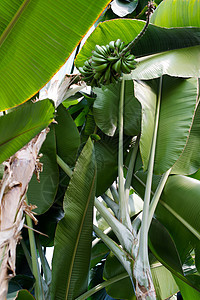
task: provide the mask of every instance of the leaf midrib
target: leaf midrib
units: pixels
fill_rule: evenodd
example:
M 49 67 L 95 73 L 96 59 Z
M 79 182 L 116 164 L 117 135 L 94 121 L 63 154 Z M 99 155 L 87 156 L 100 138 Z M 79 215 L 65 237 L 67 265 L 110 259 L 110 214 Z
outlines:
M 31 0 L 24 0 L 24 1 L 21 5 L 12 19 L 0 37 L 0 48 L 10 33 L 21 16 L 24 11 Z

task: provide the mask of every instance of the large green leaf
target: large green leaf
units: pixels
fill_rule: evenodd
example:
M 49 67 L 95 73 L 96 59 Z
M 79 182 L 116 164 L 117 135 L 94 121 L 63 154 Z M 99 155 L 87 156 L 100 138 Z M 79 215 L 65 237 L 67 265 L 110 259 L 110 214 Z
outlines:
M 194 247 L 200 243 L 200 228 L 199 219 L 200 205 L 198 200 L 200 195 L 200 181 L 185 176 L 175 175 L 169 177 L 165 188 L 161 198 L 161 202 L 158 206 L 156 213 L 157 218 L 166 226 L 176 242 L 179 253 L 183 260 L 187 252 L 192 246 Z M 186 238 L 186 230 L 188 233 Z
M 149 232 L 150 248 L 154 255 L 155 253 L 159 260 L 167 266 L 170 271 L 174 270 L 176 272 L 182 275 L 183 275 L 182 265 L 181 262 L 178 251 L 174 242 L 172 238 L 166 228 L 159 221 L 155 219 L 156 220 L 153 219 Z
M 189 26 L 200 27 L 200 4 L 199 0 L 164 0 L 166 1 L 162 1 L 156 10 L 151 18 L 151 23 L 152 23 L 158 26 L 169 27 L 167 28 L 174 27 L 182 27 Z
M 37 134 L 43 129 L 53 120 L 54 114 L 54 107 L 51 101 L 47 100 L 43 100 L 35 103 L 30 102 L 25 104 L 21 106 L 17 109 L 6 115 L 0 117 L 0 128 L 4 129 L 0 131 L 0 163 L 7 159 L 16 152 L 20 149 L 26 144 Z
M 183 79 L 164 77 L 162 89 L 160 116 L 159 119 L 158 135 L 156 148 L 155 161 L 155 173 L 161 174 L 167 171 L 176 161 L 181 154 L 186 144 L 188 138 L 192 123 L 197 99 L 198 91 L 197 79 L 193 78 L 183 80 Z
M 101 88 L 95 88 L 94 91 L 97 95 L 93 108 L 94 108 L 94 115 L 97 126 L 106 134 L 112 137 L 116 131 L 117 126 L 118 122 L 119 108 L 119 103 L 121 84 L 119 83 L 117 84 L 112 84 L 108 86 L 104 86 L 100 89 Z M 139 134 L 140 129 L 141 107 L 139 102 L 134 96 L 134 86 L 132 81 L 127 81 L 125 85 L 124 113 L 124 133 L 132 136 Z
M 198 220 L 198 216 L 200 209 L 199 201 L 198 200 L 200 193 L 200 181 L 186 176 L 180 175 L 174 175 L 169 177 L 167 181 L 166 185 L 159 201 L 157 209 L 155 213 L 157 218 L 167 229 L 173 238 L 175 242 L 179 254 L 182 262 L 186 259 L 187 254 L 191 251 L 192 247 L 194 247 L 198 245 L 200 238 L 200 228 Z M 137 171 L 133 178 L 132 184 L 134 188 L 139 194 L 143 199 L 144 195 L 146 178 L 146 173 L 141 171 Z M 157 186 L 160 180 L 161 176 L 157 176 L 153 176 L 152 192 L 155 192 Z
M 0 8 L 1 21 L 0 22 L 0 75 L 1 79 L 0 86 L 0 110 L 4 110 L 17 105 L 25 101 L 38 91 L 54 74 L 65 62 L 68 57 L 104 8 L 110 1 L 106 0 L 101 0 L 96 3 L 92 0 L 76 0 L 76 7 L 79 9 L 75 9 L 73 1 L 67 0 L 59 0 L 55 1 L 51 0 L 40 0 L 36 1 L 30 0 L 18 1 L 2 0 Z
M 87 283 L 90 257 L 92 234 L 92 221 L 93 203 L 95 195 L 95 186 L 96 172 L 94 152 L 91 140 L 88 141 L 81 153 L 77 162 L 64 199 L 64 206 L 65 216 L 59 223 L 56 231 L 55 242 L 55 247 L 53 261 L 51 295 L 53 299 L 65 299 L 69 300 L 75 298 L 87 290 Z
M 195 113 L 193 123 L 191 128 L 189 137 L 187 141 L 187 143 L 180 157 L 173 167 L 172 172 L 175 174 L 183 174 L 183 175 L 196 173 L 195 172 L 200 168 L 200 155 L 199 151 L 196 150 L 200 148 L 200 105 L 199 103 Z
M 144 36 L 141 40 L 137 42 L 132 51 L 136 57 L 167 51 L 175 49 L 199 45 L 200 41 L 199 28 L 172 28 L 174 29 L 161 28 L 154 25 L 150 24 Z M 144 26 L 145 22 L 140 20 L 122 19 L 115 19 L 117 20 L 107 21 L 100 23 L 87 40 L 77 57 L 76 61 L 76 65 L 79 67 L 83 65 L 85 61 L 90 57 L 92 52 L 94 49 L 96 44 L 102 45 L 106 45 L 112 40 L 116 40 L 119 38 L 127 44 L 133 40 L 137 36 Z
M 154 221 L 150 229 L 150 248 L 153 253 L 161 263 L 182 280 L 191 286 L 194 287 L 200 291 L 200 280 L 199 275 L 188 275 L 187 264 L 187 259 L 193 249 L 200 246 L 200 229 L 198 219 L 200 208 L 198 201 L 200 194 L 200 185 L 199 181 L 185 176 L 174 175 L 169 177 L 165 188 L 158 205 L 155 215 L 161 224 L 159 225 L 158 221 Z M 135 190 L 143 197 L 146 178 L 146 174 L 139 170 L 134 176 L 132 184 Z M 161 176 L 154 176 L 152 190 L 154 192 Z M 194 262 L 192 268 L 189 267 L 191 274 L 195 273 L 195 266 Z M 172 255 L 173 252 L 177 254 Z M 182 268 L 184 275 L 181 271 Z
M 71 166 L 74 166 L 76 160 L 77 154 L 78 149 L 80 145 L 80 136 L 77 128 L 70 114 L 69 113 L 62 104 L 57 108 L 57 114 L 56 121 L 59 123 L 55 125 L 56 140 L 57 152 L 64 162 Z
M 124 79 L 130 79 L 148 80 L 153 78 L 157 78 L 161 76 L 166 74 L 171 76 L 184 77 L 200 77 L 200 46 L 195 46 L 193 47 L 185 48 L 181 49 L 173 50 L 139 59 L 137 65 L 136 69 L 131 72 L 131 74 L 124 75 Z
M 198 84 L 196 78 L 185 79 L 163 76 L 162 85 L 160 89 L 161 97 L 161 105 L 160 110 L 155 159 L 154 170 L 155 174 L 162 174 L 172 167 L 181 154 L 186 144 L 193 120 L 198 92 Z M 141 153 L 145 171 L 147 169 L 150 150 L 151 148 L 152 134 L 154 127 L 154 123 L 153 121 L 155 113 L 155 98 L 158 93 L 155 86 L 151 91 L 151 95 L 149 92 L 150 88 L 146 83 L 140 82 L 135 83 L 135 95 L 139 101 L 141 101 L 144 111 L 142 121 L 142 131 L 140 145 Z
M 56 157 L 56 145 L 54 128 L 51 125 L 51 129 L 47 136 L 47 137 L 42 146 L 40 152 L 44 155 L 40 158 L 40 162 L 43 163 L 43 170 L 40 174 L 40 181 L 39 183 L 36 177 L 37 176 L 33 176 L 29 184 L 28 191 L 28 197 L 29 203 L 37 206 L 35 212 L 38 214 L 42 214 L 49 209 L 49 207 L 53 204 L 54 200 L 57 190 L 59 181 L 59 177 L 58 168 Z

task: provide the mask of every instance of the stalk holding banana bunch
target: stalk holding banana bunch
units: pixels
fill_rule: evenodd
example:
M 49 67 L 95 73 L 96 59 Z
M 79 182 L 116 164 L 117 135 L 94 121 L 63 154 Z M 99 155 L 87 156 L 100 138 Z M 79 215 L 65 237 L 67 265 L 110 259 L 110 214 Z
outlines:
M 130 51 L 123 53 L 122 49 L 125 49 L 126 44 L 119 39 L 116 41 L 111 41 L 107 46 L 102 46 L 96 45 L 91 57 L 91 58 L 86 61 L 83 66 L 79 68 L 79 70 L 83 76 L 83 80 L 91 86 L 96 86 L 100 87 L 102 85 L 106 85 L 112 83 L 114 83 L 118 81 L 122 73 L 128 74 L 134 69 L 136 64 L 134 55 L 130 54 Z
M 111 41 L 108 45 L 102 46 L 96 45 L 91 57 L 84 63 L 83 67 L 80 67 L 79 70 L 83 76 L 83 80 L 91 86 L 95 86 L 100 87 L 101 85 L 105 85 L 117 82 L 122 74 L 122 73 L 129 74 L 136 66 L 135 57 L 130 53 L 130 49 L 140 40 L 145 33 L 148 27 L 150 20 L 150 18 L 155 8 L 153 1 L 148 1 L 147 10 L 146 12 L 147 18 L 145 25 L 141 32 L 137 35 L 135 39 L 126 46 L 124 42 L 119 39 L 115 41 Z

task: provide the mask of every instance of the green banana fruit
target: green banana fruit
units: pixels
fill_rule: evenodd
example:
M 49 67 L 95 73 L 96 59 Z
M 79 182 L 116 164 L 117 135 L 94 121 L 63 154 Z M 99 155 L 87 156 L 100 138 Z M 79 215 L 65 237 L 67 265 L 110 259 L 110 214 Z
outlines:
M 122 66 L 121 64 L 122 70 L 122 72 L 126 74 L 130 73 L 131 70 L 130 69 L 126 64 L 126 62 L 122 60 Z
M 132 63 L 126 62 L 126 64 L 131 70 L 134 69 L 135 69 L 136 65 L 133 61 Z
M 100 54 L 103 55 L 105 54 L 105 52 L 101 46 L 97 45 L 95 47 L 95 51 Z
M 104 77 L 105 83 L 108 84 L 109 84 L 110 80 L 111 70 L 110 71 L 111 67 L 110 65 L 105 72 Z
M 125 45 L 124 41 L 123 43 L 122 41 L 119 47 L 119 52 L 120 52 L 124 49 Z
M 97 72 L 101 72 L 105 70 L 105 69 L 108 65 L 108 63 L 103 63 L 105 64 L 97 65 L 93 66 L 93 69 Z
M 122 61 L 120 58 L 117 62 L 112 65 L 113 70 L 117 71 L 116 72 L 116 73 L 121 74 L 121 67 Z
M 79 68 L 80 71 L 83 76 L 83 80 L 85 80 L 89 85 L 101 87 L 101 85 L 104 85 L 117 82 L 119 79 L 122 73 L 128 74 L 136 67 L 135 58 L 133 54 L 129 51 L 125 53 L 122 52 L 126 46 L 124 42 L 119 39 L 109 42 L 109 44 L 100 46 L 101 45 L 96 45 L 94 50 L 92 51 L 92 55 L 84 64 L 84 66 Z
M 113 50 L 115 49 L 115 42 L 113 41 L 112 40 L 109 44 L 110 49 Z
M 104 58 L 93 57 L 92 61 L 92 65 L 95 61 L 95 63 L 101 65 L 99 64 L 106 63 L 107 63 L 107 60 L 108 59 Z
M 95 50 L 92 52 L 92 55 L 93 57 L 106 58 L 106 56 L 102 54 L 97 53 Z
M 121 40 L 119 39 L 118 38 L 116 42 L 115 40 L 115 47 L 118 48 L 119 48 L 120 44 L 121 44 Z

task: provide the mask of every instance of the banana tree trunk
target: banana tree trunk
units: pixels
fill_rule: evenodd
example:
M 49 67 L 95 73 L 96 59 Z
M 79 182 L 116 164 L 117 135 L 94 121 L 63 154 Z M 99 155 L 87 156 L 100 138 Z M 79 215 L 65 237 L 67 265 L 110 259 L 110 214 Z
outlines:
M 20 233 L 24 223 L 24 212 L 28 213 L 30 216 L 32 207 L 27 205 L 25 201 L 25 197 L 29 182 L 31 179 L 38 162 L 38 153 L 46 137 L 49 128 L 45 129 L 35 137 L 25 146 L 13 155 L 9 160 L 4 163 L 5 167 L 4 175 L 3 176 L 0 187 L 0 299 L 5 300 L 7 296 L 8 282 L 11 277 L 15 275 L 16 246 L 20 239 Z

